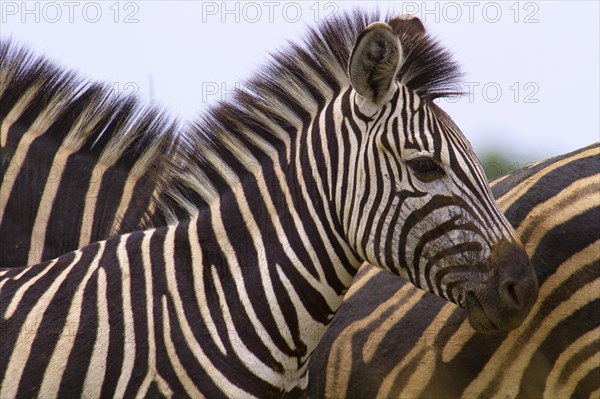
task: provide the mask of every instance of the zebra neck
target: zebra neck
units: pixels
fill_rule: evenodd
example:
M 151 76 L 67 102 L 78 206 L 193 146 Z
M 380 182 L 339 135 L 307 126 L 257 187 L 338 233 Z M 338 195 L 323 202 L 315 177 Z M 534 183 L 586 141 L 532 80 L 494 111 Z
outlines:
M 338 137 L 349 131 L 342 129 L 343 116 L 349 107 L 351 89 L 342 89 L 342 94 L 334 96 L 323 105 L 313 104 L 304 111 L 294 114 L 283 106 L 273 108 L 279 119 L 258 107 L 244 110 L 246 114 L 244 118 L 234 115 L 224 123 L 224 115 L 217 114 L 218 127 L 208 135 L 197 129 L 191 132 L 187 148 L 181 152 L 182 168 L 176 175 L 177 184 L 170 188 L 164 200 L 160 201 L 161 212 L 171 221 L 181 220 L 195 214 L 217 202 L 221 204 L 231 201 L 247 203 L 254 215 L 262 213 L 267 217 L 280 217 L 284 226 L 294 225 L 303 234 L 307 233 L 326 242 L 337 242 L 352 265 L 357 267 L 363 262 L 347 242 L 346 233 L 339 219 L 341 206 L 345 201 L 348 193 L 342 193 L 348 188 L 346 175 L 354 168 L 349 163 L 356 161 L 344 155 L 357 139 Z M 175 212 L 170 212 L 169 205 L 176 203 Z M 228 196 L 234 199 L 223 200 Z
M 306 201 L 282 190 L 274 192 L 266 189 L 264 180 L 272 180 L 272 176 L 259 174 L 255 181 L 248 180 L 220 196 L 187 225 L 177 228 L 178 234 L 189 238 L 194 265 L 206 279 L 205 287 L 211 286 L 214 291 L 205 293 L 208 306 L 222 307 L 225 299 L 228 307 L 251 317 L 246 321 L 232 315 L 235 331 L 241 336 L 257 325 L 271 336 L 278 351 L 297 360 L 296 368 L 303 364 L 319 341 L 331 319 L 337 310 L 360 264 L 344 242 L 337 239 L 330 226 L 316 218 L 302 216 L 311 213 Z M 218 294 L 220 286 L 224 292 Z
M 153 289 L 156 297 L 165 297 L 166 306 L 181 307 L 179 324 L 192 327 L 195 336 L 204 337 L 198 343 L 209 359 L 235 358 L 246 367 L 236 370 L 236 379 L 252 379 L 256 376 L 274 386 L 289 390 L 306 382 L 304 378 L 309 359 L 339 307 L 356 271 L 356 266 L 342 244 L 319 234 L 319 229 L 304 220 L 298 226 L 290 223 L 294 216 L 255 202 L 260 195 L 249 190 L 250 185 L 242 185 L 221 196 L 190 219 L 151 231 L 134 233 L 127 239 L 128 261 L 134 266 L 144 257 L 143 250 L 149 251 L 145 258 L 152 259 L 151 268 Z M 134 245 L 145 235 L 150 236 L 147 247 Z M 132 286 L 145 289 L 144 278 L 132 282 Z M 131 296 L 142 296 L 141 292 Z
M 207 293 L 207 303 L 222 308 L 225 299 L 228 309 L 234 309 L 245 316 L 232 315 L 232 325 L 224 327 L 224 331 L 235 330 L 235 336 L 249 337 L 264 330 L 270 341 L 263 341 L 265 353 L 279 353 L 292 364 L 281 369 L 298 371 L 306 362 L 341 303 L 342 299 L 362 261 L 349 244 L 337 217 L 338 206 L 334 188 L 342 184 L 343 174 L 353 170 L 345 160 L 339 161 L 347 143 L 338 137 L 350 91 L 342 89 L 341 101 L 330 100 L 308 106 L 294 113 L 283 103 L 268 110 L 256 104 L 237 113 L 226 107 L 213 111 L 216 121 L 205 123 L 190 141 L 190 147 L 179 177 L 182 187 L 189 190 L 177 198 L 187 213 L 199 215 L 192 221 L 194 232 L 189 234 L 191 243 L 199 242 L 194 269 L 199 268 L 206 277 L 206 287 L 214 285 L 214 293 Z M 210 140 L 202 139 L 202 133 L 210 130 Z

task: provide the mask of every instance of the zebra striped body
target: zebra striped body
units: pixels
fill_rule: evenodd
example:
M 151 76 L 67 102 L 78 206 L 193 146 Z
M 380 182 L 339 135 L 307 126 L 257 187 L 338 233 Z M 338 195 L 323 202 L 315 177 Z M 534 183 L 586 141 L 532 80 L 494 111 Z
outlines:
M 76 396 L 174 394 L 239 397 L 272 397 L 305 391 L 308 361 L 362 262 L 366 260 L 392 272 L 408 276 L 416 285 L 468 308 L 471 322 L 477 330 L 514 329 L 524 320 L 537 295 L 537 283 L 527 258 L 511 226 L 497 208 L 471 147 L 447 115 L 432 102 L 456 74 L 448 55 L 427 37 L 419 20 L 403 18 L 369 24 L 375 17 L 358 14 L 330 20 L 308 36 L 306 50 L 297 46 L 281 54 L 230 103 L 221 104 L 184 133 L 173 155 L 172 184 L 164 190 L 156 207 L 189 215 L 165 226 L 114 237 L 35 266 L 2 270 L 0 281 L 0 329 L 7 332 L 0 339 L 0 395 Z
M 57 391 L 59 397 L 90 396 L 129 396 L 146 395 L 153 384 L 164 395 L 177 392 L 197 397 L 199 392 L 236 397 L 281 395 L 279 387 L 295 382 L 303 373 L 308 355 L 316 343 L 313 337 L 320 336 L 331 316 L 327 310 L 338 306 L 340 298 L 328 285 L 318 282 L 316 276 L 286 276 L 284 259 L 280 259 L 281 265 L 266 265 L 261 274 L 244 272 L 237 261 L 239 246 L 245 247 L 243 240 L 232 241 L 229 254 L 222 243 L 229 240 L 211 212 L 205 212 L 198 220 L 113 238 L 43 264 L 23 269 L 11 269 L 3 276 L 1 312 L 8 321 L 2 321 L 2 375 L 6 376 L 2 383 L 2 397 L 13 397 L 16 391 L 28 397 Z M 283 313 L 281 299 L 290 296 L 293 302 L 294 284 L 297 291 L 323 293 L 323 297 L 314 295 L 319 307 L 315 309 L 296 309 L 297 314 Z M 262 290 L 246 290 L 267 283 L 260 280 L 268 278 L 273 287 Z M 25 301 L 26 297 L 39 290 L 40 301 Z M 26 281 L 36 281 L 32 287 L 24 287 L 15 275 Z M 57 346 L 34 351 L 41 344 L 50 342 Z M 64 290 L 64 284 L 73 285 L 73 290 Z M 245 254 L 259 258 L 260 253 Z M 229 269 L 222 268 L 225 259 Z
M 132 97 L 120 97 L 102 85 L 82 83 L 75 74 L 63 71 L 46 60 L 31 56 L 8 41 L 1 41 L 0 46 L 0 213 L 0 266 L 13 267 L 39 263 L 116 234 L 137 230 L 148 224 L 159 194 L 170 179 L 168 161 L 175 139 L 176 123 L 150 107 L 145 107 Z
M 530 315 L 521 327 L 507 334 L 481 335 L 468 328 L 465 312 L 370 267 L 362 269 L 311 361 L 309 395 L 316 397 L 386 397 L 587 398 L 600 397 L 600 197 L 600 144 L 596 144 L 537 164 L 491 183 L 492 189 L 501 207 L 514 226 L 531 258 L 540 283 L 540 296 Z

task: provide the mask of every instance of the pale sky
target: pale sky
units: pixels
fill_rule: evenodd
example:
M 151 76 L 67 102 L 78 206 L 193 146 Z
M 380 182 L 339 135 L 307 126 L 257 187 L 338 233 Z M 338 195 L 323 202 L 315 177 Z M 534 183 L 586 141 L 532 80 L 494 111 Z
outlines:
M 519 161 L 533 161 L 567 152 L 599 140 L 600 128 L 600 20 L 599 1 L 480 2 L 476 1 L 439 2 L 435 1 L 375 2 L 291 1 L 224 2 L 176 1 L 86 1 L 28 2 L 2 0 L 0 4 L 0 36 L 10 37 L 93 80 L 108 82 L 117 90 L 137 93 L 147 99 L 163 105 L 175 115 L 191 119 L 213 101 L 228 98 L 230 89 L 240 84 L 268 59 L 268 54 L 285 46 L 286 41 L 299 41 L 307 26 L 314 26 L 330 14 L 356 7 L 414 13 L 420 17 L 427 28 L 454 54 L 466 73 L 462 89 L 471 93 L 452 103 L 446 100 L 440 102 L 478 151 L 493 149 L 522 155 Z

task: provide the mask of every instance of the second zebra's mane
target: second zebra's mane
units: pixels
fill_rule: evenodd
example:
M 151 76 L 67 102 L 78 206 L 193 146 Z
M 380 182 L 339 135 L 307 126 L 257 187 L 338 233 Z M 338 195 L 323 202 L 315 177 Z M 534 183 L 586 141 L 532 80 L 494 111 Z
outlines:
M 377 21 L 387 21 L 399 38 L 404 52 L 404 59 L 396 79 L 416 92 L 427 102 L 436 98 L 458 94 L 454 86 L 461 76 L 458 66 L 447 51 L 435 40 L 411 24 L 403 23 L 402 18 L 356 10 L 351 13 L 339 15 L 328 19 L 318 27 L 310 29 L 302 44 L 290 43 L 287 49 L 274 54 L 266 65 L 251 78 L 235 90 L 232 101 L 220 103 L 208 109 L 207 113 L 189 126 L 183 133 L 185 144 L 182 155 L 188 168 L 181 173 L 180 186 L 170 192 L 170 198 L 192 213 L 199 197 L 207 199 L 228 186 L 222 171 L 216 170 L 207 159 L 208 155 L 218 158 L 235 157 L 238 163 L 255 163 L 261 159 L 266 148 L 278 149 L 281 164 L 286 161 L 285 154 L 298 133 L 305 129 L 318 112 L 332 99 L 350 86 L 347 69 L 350 56 L 357 37 L 370 24 Z M 247 165 L 240 165 L 233 173 L 239 176 L 246 173 Z M 166 200 L 163 205 L 169 208 Z
M 34 55 L 31 51 L 3 38 L 0 42 L 0 116 L 10 124 L 18 120 L 20 125 L 2 132 L 0 137 L 3 171 L 7 170 L 16 149 L 16 144 L 26 134 L 36 135 L 45 133 L 45 142 L 51 148 L 61 146 L 73 153 L 89 154 L 90 160 L 107 165 L 116 165 L 126 170 L 132 170 L 147 177 L 162 189 L 168 184 L 172 174 L 171 161 L 177 148 L 178 122 L 158 107 L 146 105 L 134 95 L 127 96 L 117 93 L 107 84 L 91 82 L 81 78 L 75 73 L 57 65 L 46 58 Z

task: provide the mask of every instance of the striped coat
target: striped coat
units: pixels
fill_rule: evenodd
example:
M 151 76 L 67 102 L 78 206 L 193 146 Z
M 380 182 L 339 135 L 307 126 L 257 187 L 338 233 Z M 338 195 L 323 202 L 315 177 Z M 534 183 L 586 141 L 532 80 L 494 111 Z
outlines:
M 600 231 L 598 227 L 600 220 L 600 142 L 590 146 L 512 173 L 493 182 L 492 189 L 501 207 L 515 227 L 532 259 L 541 286 L 539 299 L 525 323 L 514 332 L 489 335 L 476 334 L 468 325 L 464 311 L 412 287 L 403 280 L 391 277 L 372 267 L 363 267 L 339 311 L 313 356 L 309 396 L 330 398 L 411 397 L 587 398 L 600 396 Z
M 168 224 L 110 238 L 35 266 L 0 270 L 0 376 L 1 396 L 144 396 L 150 394 L 222 397 L 272 397 L 303 394 L 308 384 L 307 368 L 313 351 L 338 308 L 359 265 L 366 260 L 396 274 L 407 276 L 414 284 L 467 308 L 472 326 L 481 331 L 514 329 L 523 321 L 537 297 L 537 283 L 527 257 L 510 224 L 498 210 L 476 157 L 460 130 L 432 100 L 445 94 L 457 73 L 455 64 L 437 42 L 430 39 L 419 19 L 403 16 L 383 21 L 358 13 L 338 17 L 311 31 L 306 44 L 278 54 L 231 102 L 220 104 L 182 134 L 182 139 L 167 160 L 173 180 L 160 195 L 158 209 L 172 211 L 173 219 Z
M 2 39 L 0 46 L 0 267 L 14 267 L 39 263 L 108 237 L 164 223 L 164 218 L 154 216 L 158 198 L 167 185 L 172 183 L 169 164 L 178 139 L 178 122 L 162 111 L 144 104 L 133 96 L 116 96 L 107 85 L 89 82 L 41 57 L 37 57 L 7 40 Z

